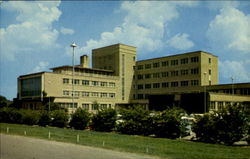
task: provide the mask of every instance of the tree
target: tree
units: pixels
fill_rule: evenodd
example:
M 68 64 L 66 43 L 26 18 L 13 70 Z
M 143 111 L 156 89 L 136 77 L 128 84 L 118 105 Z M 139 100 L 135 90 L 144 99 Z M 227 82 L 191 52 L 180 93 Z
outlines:
M 180 137 L 183 134 L 185 134 L 187 125 L 181 120 L 181 118 L 185 113 L 185 111 L 181 109 L 174 108 L 172 109 L 168 109 L 162 112 L 158 113 L 157 114 L 154 118 L 154 133 L 157 137 L 161 137 L 172 138 L 172 139 Z
M 66 112 L 63 110 L 55 110 L 51 112 L 51 117 L 52 121 L 51 122 L 52 126 L 61 127 L 66 127 L 68 122 L 68 116 L 67 112 Z
M 47 111 L 40 111 L 40 118 L 38 124 L 38 125 L 43 126 L 45 126 L 50 125 L 51 121 L 51 113 Z
M 113 130 L 115 128 L 116 124 L 117 115 L 115 110 L 110 108 L 108 109 L 104 109 L 97 112 L 97 114 L 96 114 L 92 117 L 92 121 L 91 128 L 96 131 L 100 131 L 109 132 Z
M 117 131 L 125 134 L 138 135 L 149 135 L 152 133 L 153 125 L 153 118 L 154 117 L 150 116 L 150 111 L 145 110 L 140 106 L 134 106 L 136 107 L 131 107 L 128 109 L 124 109 L 120 111 L 121 117 L 122 122 L 117 125 Z
M 70 124 L 69 122 L 70 127 L 73 127 L 75 129 L 81 130 L 85 129 L 88 125 L 90 120 L 90 114 L 85 110 L 81 108 L 77 108 L 77 110 L 72 114 Z
M 197 118 L 197 122 L 195 122 L 193 126 L 193 130 L 196 134 L 197 139 L 204 142 L 217 143 L 223 143 L 227 145 L 232 145 L 233 143 L 242 139 L 247 132 L 247 130 L 249 122 L 249 117 L 245 112 L 244 107 L 241 105 L 228 105 L 226 108 L 210 114 L 207 114 L 202 117 Z

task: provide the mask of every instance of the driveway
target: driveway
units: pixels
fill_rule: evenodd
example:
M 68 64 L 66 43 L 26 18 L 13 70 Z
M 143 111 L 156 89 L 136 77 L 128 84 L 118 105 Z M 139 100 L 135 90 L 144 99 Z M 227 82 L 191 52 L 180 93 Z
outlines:
M 21 136 L 17 136 L 11 135 L 1 134 L 1 149 L 0 154 L 1 152 L 0 158 L 3 159 L 155 159 L 156 157 L 149 156 L 145 156 L 131 153 L 119 152 L 111 150 L 104 149 L 92 147 L 78 145 L 74 144 L 51 141 Z

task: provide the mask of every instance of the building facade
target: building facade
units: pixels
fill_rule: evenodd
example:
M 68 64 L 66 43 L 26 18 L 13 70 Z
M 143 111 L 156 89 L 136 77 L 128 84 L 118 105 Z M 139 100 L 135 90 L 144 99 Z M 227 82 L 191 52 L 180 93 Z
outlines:
M 233 94 L 229 91 L 232 87 L 229 85 L 218 85 L 218 57 L 203 51 L 192 52 L 170 56 L 139 61 L 136 61 L 136 47 L 121 44 L 113 45 L 92 50 L 92 68 L 89 68 L 88 56 L 84 55 L 80 58 L 80 65 L 70 66 L 63 66 L 52 68 L 52 72 L 45 72 L 23 75 L 18 78 L 18 98 L 22 103 L 23 108 L 40 109 L 45 101 L 58 103 L 60 106 L 68 109 L 70 113 L 75 111 L 79 107 L 86 109 L 91 112 L 95 112 L 99 109 L 112 108 L 134 104 L 144 105 L 148 109 L 155 109 L 159 105 L 165 105 L 180 106 L 186 108 L 189 103 L 182 102 L 191 94 L 201 94 L 203 100 L 197 104 L 199 108 L 204 108 L 200 113 L 220 108 L 220 104 L 224 106 L 230 102 L 250 102 L 250 87 L 248 83 L 242 85 L 234 84 Z

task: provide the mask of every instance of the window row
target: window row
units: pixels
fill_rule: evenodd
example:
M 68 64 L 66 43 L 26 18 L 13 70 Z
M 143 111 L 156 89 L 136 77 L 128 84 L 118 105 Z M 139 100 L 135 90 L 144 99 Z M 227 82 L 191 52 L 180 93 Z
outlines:
M 155 78 L 161 78 L 168 77 L 183 76 L 191 74 L 191 75 L 195 75 L 199 74 L 199 68 L 193 68 L 189 70 L 187 69 L 185 69 L 178 71 L 179 70 L 164 72 L 151 73 L 145 74 L 138 74 L 137 77 L 138 80 L 146 79 Z
M 137 85 L 137 89 L 144 89 L 159 88 L 177 87 L 182 86 L 180 87 L 193 86 L 198 86 L 199 84 L 199 80 L 194 80 L 188 81 L 188 80 L 186 81 L 181 81 L 177 82 L 179 81 L 170 82 L 154 83 L 143 84 L 139 84 Z
M 190 63 L 195 63 L 199 62 L 199 57 L 197 56 L 193 56 L 195 57 L 187 58 L 183 58 L 179 59 L 169 60 L 158 62 L 149 63 L 144 65 L 141 65 L 143 64 L 137 66 L 137 70 L 148 69 L 161 67 L 174 66 L 181 64 L 181 65 Z M 210 61 L 211 63 L 211 60 Z
M 74 79 L 74 80 L 66 78 L 63 78 L 63 84 L 70 84 L 70 80 L 72 85 L 73 82 L 75 85 L 93 86 L 97 86 L 106 87 L 115 87 L 115 82 L 111 82 L 97 81 L 84 80 Z
M 91 104 L 87 103 L 82 103 L 82 105 L 81 105 L 83 109 L 88 110 L 95 110 L 106 109 L 111 108 L 111 104 L 99 104 L 95 103 Z M 74 109 L 78 108 L 78 103 L 73 103 L 75 104 L 71 103 L 58 103 L 60 107 L 65 108 L 76 108 Z
M 94 97 L 109 98 L 115 98 L 115 93 L 99 92 L 95 92 L 79 91 L 74 91 L 64 90 L 63 93 L 64 96 L 70 96 L 81 97 L 79 96 L 86 97 Z

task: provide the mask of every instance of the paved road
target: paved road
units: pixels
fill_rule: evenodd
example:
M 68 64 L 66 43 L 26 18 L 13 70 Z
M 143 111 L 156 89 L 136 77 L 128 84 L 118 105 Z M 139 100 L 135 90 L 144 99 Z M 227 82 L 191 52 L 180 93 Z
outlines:
M 14 136 L 10 135 L 0 134 L 1 138 L 0 143 L 1 141 L 0 158 L 3 159 L 155 159 L 155 157 L 138 155 L 139 154 L 120 152 L 109 150 L 73 144 L 65 143 L 58 142 L 45 140 L 32 138 L 20 136 Z

